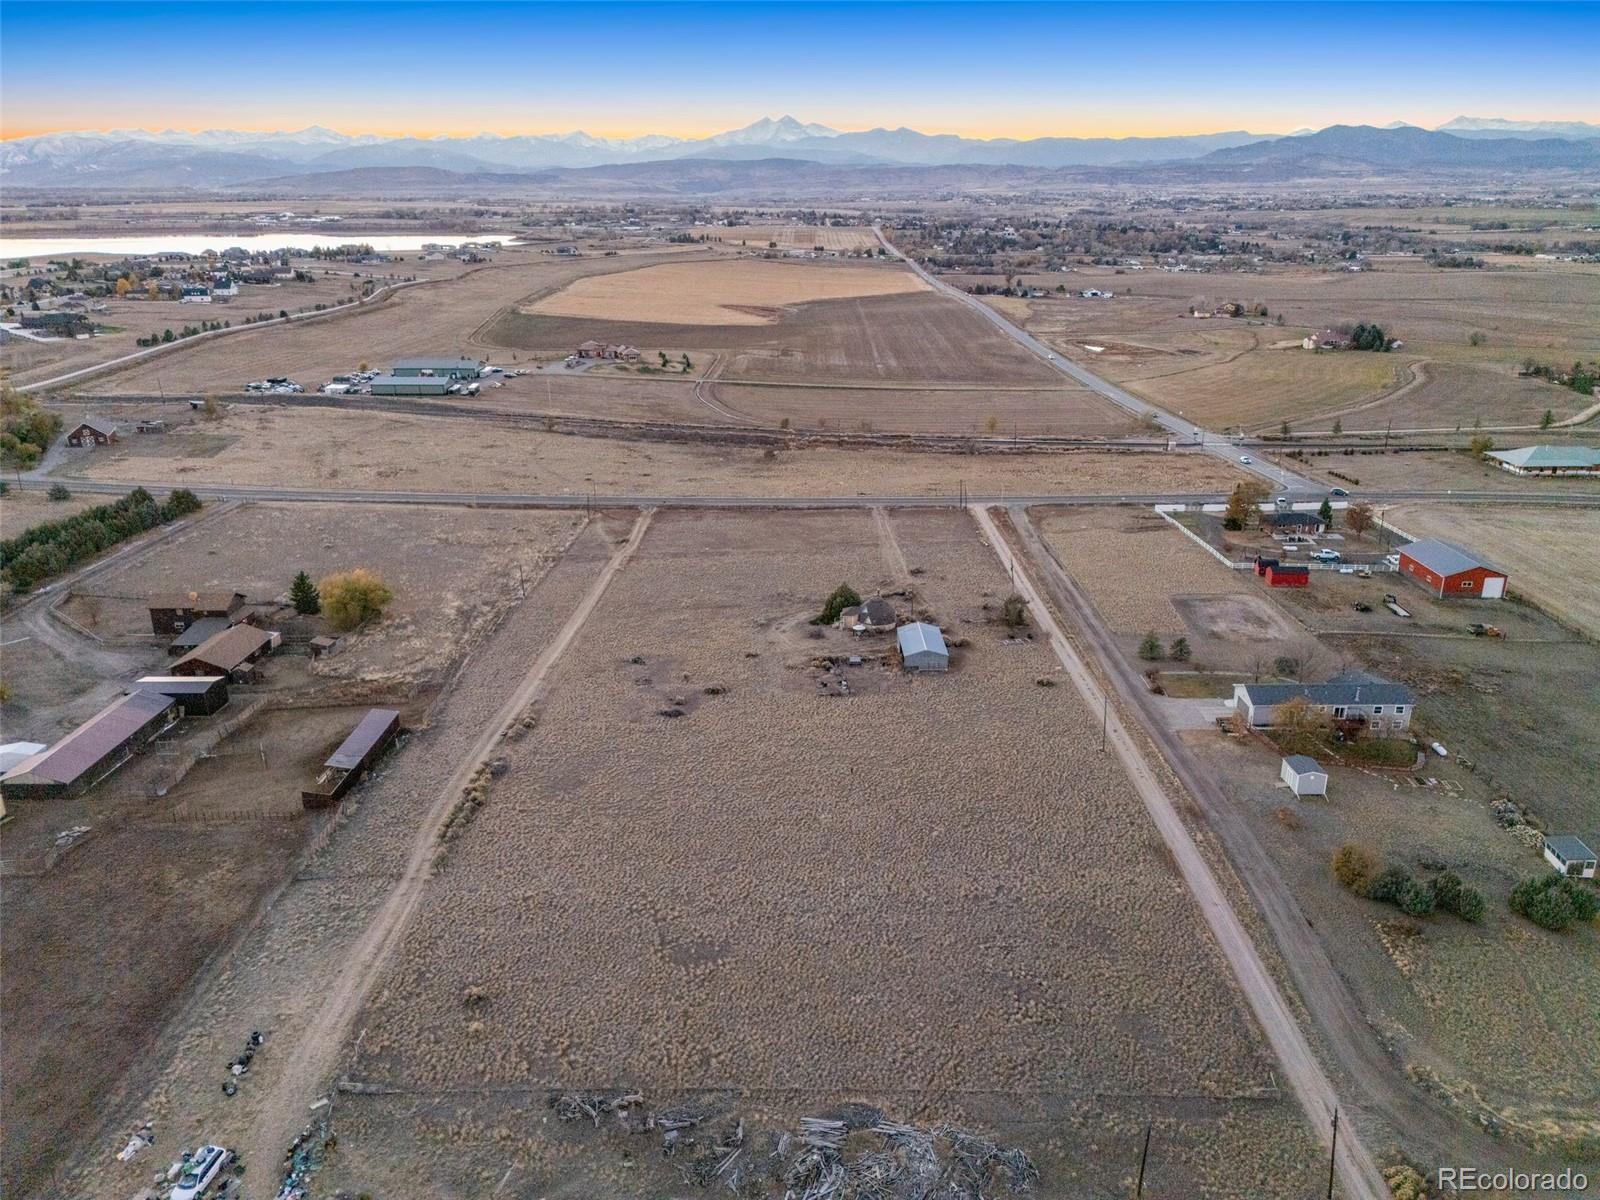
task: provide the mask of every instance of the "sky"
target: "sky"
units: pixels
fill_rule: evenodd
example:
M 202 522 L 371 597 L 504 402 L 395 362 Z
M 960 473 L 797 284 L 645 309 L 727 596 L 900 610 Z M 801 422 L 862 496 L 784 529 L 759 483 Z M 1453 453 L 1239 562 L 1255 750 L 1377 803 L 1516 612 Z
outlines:
M 260 0 L 142 0 L 138 4 L 9 0 L 0 5 L 0 137 L 86 129 L 295 129 L 317 124 L 344 132 L 415 135 L 586 131 L 600 136 L 706 135 L 783 114 L 844 129 L 905 126 L 974 137 L 1141 136 L 1236 130 L 1283 132 L 1338 123 L 1437 125 L 1459 115 L 1600 122 L 1600 76 L 1579 47 L 1600 45 L 1600 3 L 1237 4 L 1211 3 L 523 3 Z

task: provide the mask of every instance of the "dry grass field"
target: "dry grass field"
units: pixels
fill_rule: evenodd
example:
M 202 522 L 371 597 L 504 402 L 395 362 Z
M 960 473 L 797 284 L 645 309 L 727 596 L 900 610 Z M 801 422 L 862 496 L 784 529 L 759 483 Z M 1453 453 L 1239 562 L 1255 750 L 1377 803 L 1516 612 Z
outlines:
M 659 261 L 673 252 L 661 250 L 648 259 L 619 255 L 615 258 L 562 260 L 529 252 L 507 252 L 491 264 L 469 269 L 426 285 L 403 289 L 385 301 L 355 311 L 303 324 L 271 327 L 235 334 L 134 364 L 81 385 L 91 392 L 117 394 L 193 394 L 238 392 L 248 380 L 287 375 L 310 389 L 365 362 L 377 369 L 402 356 L 471 354 L 508 362 L 474 337 L 478 329 L 517 302 L 595 272 L 631 270 L 641 261 Z
M 1134 419 L 1089 390 L 1069 385 L 1055 388 L 923 388 L 729 384 L 710 385 L 718 404 L 749 418 L 752 422 L 772 426 L 788 419 L 792 428 L 931 433 L 1108 436 L 1130 435 L 1141 431 Z
M 93 506 L 107 502 L 107 497 L 78 493 L 63 501 L 50 500 L 41 492 L 11 488 L 0 499 L 0 538 L 9 539 L 38 524 L 62 520 Z
M 1449 428 L 1482 412 L 1502 414 L 1494 423 L 1534 423 L 1548 406 L 1564 417 L 1577 409 L 1553 387 L 1542 402 L 1511 374 L 1524 357 L 1561 365 L 1600 354 L 1600 272 L 1579 264 L 1510 263 L 1485 270 L 1437 270 L 1419 260 L 1383 259 L 1371 271 L 1352 273 L 1294 267 L 1247 275 L 1176 274 L 1146 271 L 1131 275 L 1087 268 L 1071 276 L 1071 288 L 1106 287 L 1118 293 L 1112 301 L 1052 297 L 1029 301 L 991 301 L 1063 352 L 1153 401 L 1215 427 L 1271 428 L 1283 420 L 1326 429 L 1328 417 L 1397 393 L 1392 413 L 1386 403 L 1370 404 L 1348 428 L 1383 427 L 1393 416 L 1395 427 Z M 1375 321 L 1406 344 L 1391 354 L 1307 352 L 1298 347 L 1301 337 L 1339 322 Z M 1206 307 L 1228 301 L 1267 305 L 1272 320 L 1186 317 L 1191 301 Z M 1402 389 L 1420 361 L 1439 369 L 1447 384 Z M 1028 276 L 1032 285 L 1054 288 L 1061 275 Z M 1472 334 L 1483 334 L 1481 346 L 1468 345 Z
M 71 615 L 100 635 L 120 640 L 150 633 L 143 598 L 153 591 L 227 589 L 240 590 L 254 604 L 284 604 L 295 572 L 304 569 L 313 579 L 361 566 L 381 574 L 396 595 L 384 618 L 369 629 L 343 637 L 339 651 L 313 668 L 321 677 L 389 686 L 437 683 L 467 646 L 519 599 L 520 581 L 537 578 L 569 542 L 582 517 L 548 512 L 486 510 L 467 514 L 455 509 L 383 506 L 247 504 L 208 520 L 111 569 L 74 596 Z
M 1152 630 L 1164 636 L 1189 632 L 1184 618 L 1172 602 L 1172 596 L 1230 595 L 1248 592 L 1249 577 L 1224 566 L 1163 519 L 1148 509 L 1040 510 L 1038 529 L 1064 568 L 1085 589 L 1108 627 L 1120 633 L 1139 634 Z
M 1548 410 L 1558 422 L 1578 415 L 1596 402 L 1570 389 L 1532 378 L 1519 377 L 1512 367 L 1429 359 L 1411 366 L 1411 380 L 1378 403 L 1365 403 L 1343 411 L 1331 410 L 1296 431 L 1329 430 L 1336 415 L 1345 432 L 1385 429 L 1470 430 L 1477 427 L 1492 430 L 1501 426 L 1522 426 L 1532 431 Z
M 956 455 L 841 448 L 780 451 L 770 458 L 760 449 L 712 444 L 662 443 L 568 436 L 490 421 L 238 405 L 207 425 L 203 442 L 170 435 L 71 456 L 58 472 L 70 486 L 73 476 L 182 485 L 211 484 L 559 494 L 788 496 L 897 495 L 957 496 L 964 481 L 969 494 L 1142 493 L 1158 485 L 1163 491 L 1225 492 L 1242 476 L 1210 455 L 1186 454 L 1161 457 L 1159 485 L 1151 476 L 1150 459 L 1135 453 L 1095 452 Z
M 1359 481 L 1361 488 L 1375 490 L 1441 490 L 1600 495 L 1600 480 L 1577 478 L 1531 479 L 1510 474 L 1489 461 L 1478 461 L 1465 451 L 1384 452 L 1376 449 L 1351 455 L 1336 453 L 1311 453 L 1303 460 L 1291 460 L 1270 454 L 1266 456 L 1331 485 L 1353 486 L 1349 478 L 1341 479 L 1329 473 L 1335 470 Z M 1497 445 L 1509 447 L 1563 439 L 1535 434 L 1496 434 Z
M 618 273 L 584 277 L 551 294 L 518 309 L 522 312 L 606 321 L 698 326 L 774 324 L 787 307 L 814 302 L 927 291 L 927 285 L 911 272 L 895 266 L 875 267 L 790 263 L 757 259 L 668 263 Z
M 770 224 L 717 227 L 701 230 L 709 241 L 722 243 L 731 247 L 757 249 L 767 248 L 775 241 L 778 249 L 812 250 L 819 247 L 826 251 L 846 252 L 875 249 L 880 245 L 872 230 L 865 226 L 845 227 Z
M 925 291 L 808 303 L 782 311 L 775 324 L 668 325 L 659 322 L 591 320 L 517 311 L 504 313 L 482 332 L 481 342 L 515 352 L 563 355 L 588 338 L 634 344 L 652 358 L 658 348 L 672 355 L 688 350 L 697 360 L 713 353 L 727 356 L 722 377 L 729 380 L 886 383 L 990 386 L 1059 385 L 1061 376 L 956 301 Z M 740 263 L 720 265 L 773 267 L 798 272 L 865 270 L 804 263 Z M 871 268 L 872 275 L 893 271 L 893 267 Z
M 1528 598 L 1562 620 L 1600 640 L 1600 598 L 1592 584 L 1600 572 L 1600 512 L 1590 510 L 1476 505 L 1460 506 L 1414 504 L 1395 507 L 1388 514 L 1389 521 L 1417 537 L 1442 537 L 1462 543 L 1508 572 L 1512 592 Z
M 594 1164 L 555 1140 L 540 1103 L 545 1088 L 641 1088 L 657 1103 L 727 1095 L 783 1126 L 842 1101 L 868 1101 L 901 1118 L 962 1120 L 1021 1143 L 1044 1164 L 1051 1195 L 1067 1177 L 1104 1190 L 1132 1167 L 1093 1154 L 1101 1139 L 1121 1146 L 1130 1132 L 1084 1110 L 1105 1097 L 1189 1122 L 1162 1156 L 1163 1185 L 1175 1195 L 1259 1195 L 1311 1168 L 1303 1135 L 1271 1083 L 1271 1062 L 1124 776 L 1098 751 L 1094 723 L 1071 689 L 1036 686 L 1057 667 L 1043 644 L 1006 639 L 990 617 L 1008 581 L 962 512 L 893 513 L 887 531 L 862 513 L 762 514 L 663 512 L 551 677 L 530 733 L 505 745 L 506 764 L 485 805 L 450 847 L 422 910 L 363 1016 L 350 1070 L 354 1078 L 400 1089 L 402 1107 L 347 1096 L 336 1185 L 358 1189 L 411 1172 L 439 1195 L 478 1195 L 511 1168 L 528 1190 L 563 1190 Z M 896 604 L 934 615 L 960 641 L 951 674 L 913 679 L 874 662 L 845 671 L 852 695 L 819 687 L 818 652 L 878 652 L 837 632 L 813 641 L 805 621 L 835 581 L 907 583 L 916 591 Z M 661 1194 L 650 1167 L 608 1179 L 606 1195 Z M 1255 1141 L 1235 1140 L 1251 1113 L 1267 1115 Z

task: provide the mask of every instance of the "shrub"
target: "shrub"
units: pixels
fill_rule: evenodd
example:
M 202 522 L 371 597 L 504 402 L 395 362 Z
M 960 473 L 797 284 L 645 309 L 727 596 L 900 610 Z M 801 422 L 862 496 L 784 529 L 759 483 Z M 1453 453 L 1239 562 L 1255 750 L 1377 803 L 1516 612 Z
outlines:
M 1593 920 L 1600 905 L 1593 894 L 1577 882 L 1561 875 L 1552 873 L 1523 881 L 1512 891 L 1509 902 L 1512 911 L 1544 928 L 1560 932 L 1574 924 Z
M 1430 915 L 1435 909 L 1437 903 L 1434 888 L 1411 879 L 1407 879 L 1396 902 L 1398 907 L 1409 916 L 1422 917 Z
M 1485 902 L 1481 893 L 1472 887 L 1463 887 L 1455 901 L 1454 914 L 1470 923 L 1482 923 L 1485 911 Z
M 64 501 L 71 498 L 72 493 L 64 484 L 57 482 L 51 484 L 46 493 L 48 499 L 52 501 Z
M 1191 647 L 1186 637 L 1180 636 L 1170 645 L 1169 656 L 1174 660 L 1180 662 L 1188 662 L 1192 656 Z
M 1358 894 L 1370 894 L 1369 888 L 1377 868 L 1375 856 L 1366 847 L 1353 843 L 1346 843 L 1335 851 L 1332 861 L 1332 873 L 1340 885 Z
M 379 576 L 363 567 L 347 572 L 334 574 L 323 579 L 318 587 L 322 608 L 331 624 L 338 630 L 350 630 L 377 618 L 393 597 L 393 593 Z
M 1366 890 L 1366 896 L 1375 901 L 1398 905 L 1407 888 L 1412 882 L 1410 875 L 1405 869 L 1397 866 L 1390 866 L 1372 878 Z
M 1027 602 L 1019 593 L 1012 593 L 1003 601 L 1001 614 L 1002 620 L 1007 627 L 1015 629 L 1027 626 Z
M 164 508 L 173 517 L 181 516 L 200 511 L 203 506 L 198 496 L 192 490 L 180 488 L 172 491 L 169 495 Z
M 844 608 L 861 605 L 861 598 L 857 592 L 846 583 L 841 583 L 830 595 L 822 611 L 811 623 L 815 625 L 829 625 L 837 621 Z
M 1162 643 L 1154 631 L 1148 631 L 1140 645 L 1138 652 L 1140 657 L 1145 660 L 1154 661 L 1162 659 L 1164 655 Z

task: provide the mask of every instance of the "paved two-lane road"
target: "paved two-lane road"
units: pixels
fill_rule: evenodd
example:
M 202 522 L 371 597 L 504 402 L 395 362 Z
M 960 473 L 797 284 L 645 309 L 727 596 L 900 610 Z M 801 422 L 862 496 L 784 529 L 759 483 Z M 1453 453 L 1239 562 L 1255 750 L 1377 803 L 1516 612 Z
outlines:
M 1143 400 L 1064 357 L 978 299 L 943 282 L 891 243 L 880 227 L 874 226 L 874 232 L 886 250 L 903 262 L 932 288 L 965 304 L 995 328 L 1063 374 L 1138 418 L 1152 420 L 1183 442 L 1194 444 L 1219 458 L 1252 471 L 1274 487 L 1293 493 L 1325 495 L 1326 486 L 1270 463 L 1254 461 L 1233 441 Z

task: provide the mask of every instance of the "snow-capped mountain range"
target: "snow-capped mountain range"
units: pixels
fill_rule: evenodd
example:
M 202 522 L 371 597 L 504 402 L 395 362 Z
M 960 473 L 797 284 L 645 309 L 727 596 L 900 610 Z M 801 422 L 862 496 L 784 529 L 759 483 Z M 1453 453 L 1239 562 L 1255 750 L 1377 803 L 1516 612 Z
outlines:
M 584 132 L 427 138 L 351 135 L 320 127 L 274 132 L 211 130 L 202 132 L 129 130 L 60 132 L 0 142 L 0 180 L 11 186 L 102 187 L 232 186 L 278 176 L 375 168 L 433 168 L 462 173 L 518 173 L 680 159 L 745 160 L 785 158 L 839 166 L 912 166 L 1119 167 L 1197 159 L 1216 151 L 1276 140 L 1282 135 L 1237 131 L 1171 137 L 990 139 L 928 134 L 905 128 L 845 132 L 785 115 L 705 138 L 648 135 L 623 139 L 597 137 Z M 1436 130 L 1462 138 L 1590 140 L 1600 138 L 1600 125 L 1577 122 L 1542 123 L 1461 116 Z M 1389 128 L 1418 128 L 1399 121 Z

